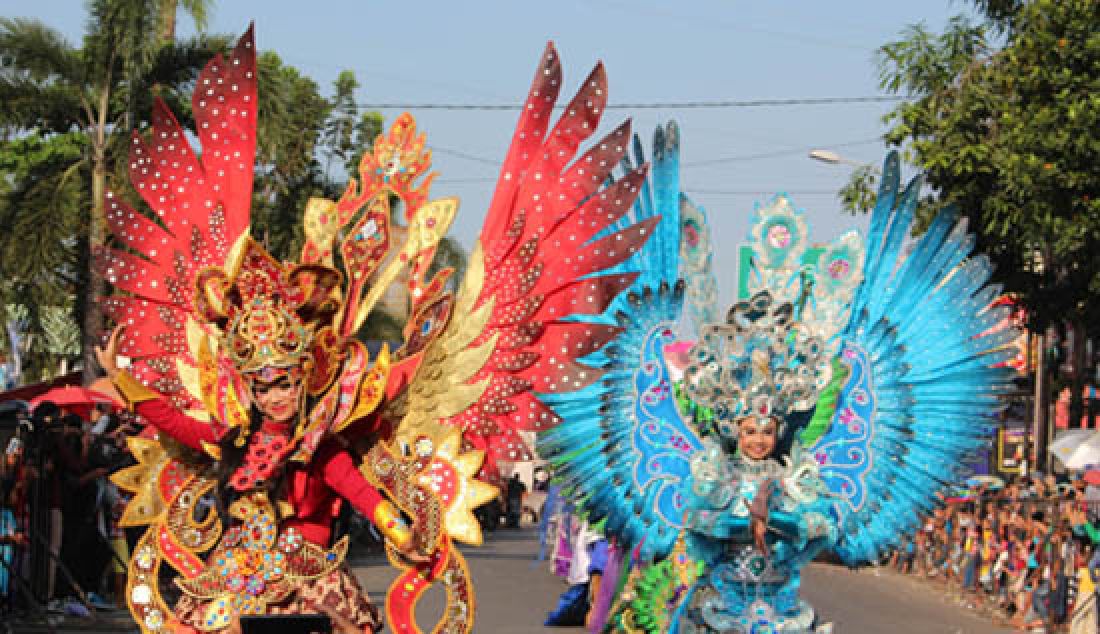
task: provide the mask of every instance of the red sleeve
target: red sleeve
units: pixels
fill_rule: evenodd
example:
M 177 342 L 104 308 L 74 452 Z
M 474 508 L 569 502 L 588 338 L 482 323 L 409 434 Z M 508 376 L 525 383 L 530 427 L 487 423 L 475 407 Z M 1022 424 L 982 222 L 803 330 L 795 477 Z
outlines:
M 198 420 L 187 415 L 171 404 L 162 399 L 156 399 L 133 404 L 133 410 L 140 415 L 160 431 L 189 447 L 201 451 L 203 442 L 216 444 L 220 438 L 220 434 L 211 423 Z
M 313 458 L 320 461 L 323 480 L 330 488 L 350 503 L 355 509 L 369 520 L 374 521 L 374 513 L 377 505 L 384 499 L 378 490 L 360 473 L 348 452 L 336 445 L 321 448 Z

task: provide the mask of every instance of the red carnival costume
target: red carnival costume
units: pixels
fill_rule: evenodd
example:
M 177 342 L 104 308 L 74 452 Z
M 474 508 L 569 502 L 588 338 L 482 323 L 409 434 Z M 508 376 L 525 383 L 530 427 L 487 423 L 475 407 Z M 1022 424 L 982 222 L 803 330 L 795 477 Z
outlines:
M 134 361 L 113 380 L 130 406 L 151 424 L 146 435 L 129 440 L 138 465 L 114 474 L 115 483 L 134 494 L 122 520 L 126 526 L 148 526 L 129 563 L 128 603 L 143 631 L 223 630 L 237 614 L 316 612 L 322 604 L 365 631 L 381 626 L 344 563 L 346 539 L 331 542 L 330 523 L 345 499 L 385 534 L 392 563 L 404 570 L 386 596 L 386 618 L 394 632 L 418 632 L 412 607 L 430 583 L 443 582 L 449 603 L 436 632 L 467 632 L 472 628 L 474 596 L 464 561 L 450 540 L 479 544 L 482 536 L 471 511 L 494 495 L 493 487 L 474 479 L 478 472 L 493 473 L 496 459 L 515 461 L 532 457 L 517 431 L 545 429 L 559 420 L 534 394 L 572 391 L 601 378 L 601 371 L 576 361 L 607 343 L 619 329 L 583 318 L 600 313 L 635 276 L 613 270 L 639 249 L 655 220 L 607 232 L 631 208 L 645 168 L 605 187 L 630 138 L 624 124 L 578 159 L 577 148 L 596 128 L 607 98 L 602 67 L 596 67 L 553 130 L 547 132 L 562 78 L 557 54 L 548 46 L 517 128 L 481 235 L 456 294 L 448 290 L 449 269 L 426 279 L 434 252 L 457 212 L 457 199 L 429 200 L 430 155 L 412 117 L 404 114 L 377 140 L 339 201 L 312 200 L 304 213 L 305 246 L 297 263 L 280 263 L 248 236 L 256 125 L 255 54 L 250 31 L 227 59 L 216 57 L 197 81 L 192 107 L 203 152 L 197 156 L 169 109 L 157 100 L 149 133 L 132 137 L 130 172 L 135 188 L 157 216 L 137 212 L 115 197 L 108 199 L 108 224 L 119 245 L 106 258 L 106 272 L 116 291 L 106 306 L 123 331 L 120 352 Z M 406 274 L 411 314 L 402 346 L 370 356 L 355 335 L 387 286 Z M 275 385 L 299 396 L 285 422 L 261 412 L 260 395 Z M 167 563 L 183 596 L 173 608 L 161 596 L 157 577 Z M 405 242 L 397 244 L 390 204 L 400 198 L 407 228 Z M 418 553 L 429 561 L 412 566 L 400 553 Z

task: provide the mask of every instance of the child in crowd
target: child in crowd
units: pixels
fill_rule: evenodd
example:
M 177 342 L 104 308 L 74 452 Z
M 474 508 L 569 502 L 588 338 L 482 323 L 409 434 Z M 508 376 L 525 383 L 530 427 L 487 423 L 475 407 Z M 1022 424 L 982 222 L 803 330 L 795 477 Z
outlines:
M 16 553 L 18 549 L 22 549 L 26 543 L 26 536 L 18 526 L 12 500 L 15 492 L 14 488 L 6 491 L 0 489 L 0 612 L 7 613 L 14 607 L 15 591 L 12 576 L 18 573 Z
M 14 576 L 21 573 L 22 555 L 27 542 L 25 508 L 25 504 L 28 474 L 23 460 L 24 450 L 21 438 L 17 436 L 9 440 L 0 469 L 0 612 L 10 613 L 15 606 L 16 593 Z
M 971 523 L 966 530 L 966 538 L 962 545 L 961 584 L 963 591 L 970 593 L 975 589 L 980 563 L 981 531 L 977 525 Z

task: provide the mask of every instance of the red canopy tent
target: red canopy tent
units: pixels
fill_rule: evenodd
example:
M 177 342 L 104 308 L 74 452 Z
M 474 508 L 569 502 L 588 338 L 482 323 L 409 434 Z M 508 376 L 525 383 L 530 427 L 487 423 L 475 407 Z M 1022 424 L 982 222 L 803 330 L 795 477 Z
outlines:
M 79 386 L 69 385 L 53 388 L 37 396 L 29 402 L 32 408 L 44 402 L 52 402 L 63 408 L 77 406 L 91 406 L 97 404 L 118 405 L 116 399 L 110 395 L 96 390 Z
M 82 381 L 82 373 L 78 371 L 53 378 L 49 381 L 33 384 L 21 386 L 4 392 L 0 392 L 0 402 L 14 400 L 31 401 L 40 395 L 52 389 L 67 386 L 79 386 Z

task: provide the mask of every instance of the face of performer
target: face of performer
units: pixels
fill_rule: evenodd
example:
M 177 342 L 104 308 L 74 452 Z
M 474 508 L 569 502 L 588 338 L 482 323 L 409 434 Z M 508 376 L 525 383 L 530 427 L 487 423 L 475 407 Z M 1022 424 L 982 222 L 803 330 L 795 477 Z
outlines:
M 287 423 L 297 414 L 301 389 L 301 382 L 285 375 L 270 381 L 257 378 L 252 380 L 252 391 L 256 406 L 265 417 L 276 423 Z
M 774 421 L 750 416 L 742 420 L 739 425 L 738 438 L 738 447 L 743 455 L 753 460 L 761 460 L 769 457 L 775 448 L 777 437 L 777 426 Z

